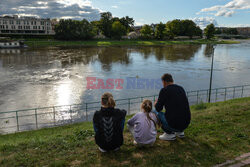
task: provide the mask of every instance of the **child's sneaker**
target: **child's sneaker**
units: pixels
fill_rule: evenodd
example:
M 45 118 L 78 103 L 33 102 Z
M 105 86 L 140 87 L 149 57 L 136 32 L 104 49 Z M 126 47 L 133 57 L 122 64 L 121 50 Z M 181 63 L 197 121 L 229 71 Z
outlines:
M 180 138 L 185 138 L 184 132 L 175 132 L 176 136 Z
M 107 152 L 107 151 L 99 147 L 99 150 L 103 153 Z
M 176 139 L 176 135 L 174 133 L 170 134 L 164 133 L 163 134 L 159 136 L 159 139 L 163 140 L 172 141 Z

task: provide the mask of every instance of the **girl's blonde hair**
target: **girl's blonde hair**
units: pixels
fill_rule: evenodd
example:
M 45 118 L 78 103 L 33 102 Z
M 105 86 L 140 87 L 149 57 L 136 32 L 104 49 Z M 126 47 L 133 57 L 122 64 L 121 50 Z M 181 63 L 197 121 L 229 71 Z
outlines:
M 114 98 L 113 100 L 113 95 L 111 93 L 107 92 L 103 94 L 101 98 L 102 105 L 106 106 L 110 108 L 114 108 L 116 104 Z
M 152 102 L 150 100 L 146 99 L 144 100 L 143 101 L 141 105 L 141 109 L 143 109 L 147 116 L 147 117 L 149 124 L 151 120 L 154 124 L 157 129 L 157 125 L 155 121 L 155 120 L 152 119 L 149 114 L 152 110 Z M 158 121 L 156 122 L 159 122 L 161 121 L 159 121 L 157 115 L 156 117 Z M 160 123 L 159 123 L 159 127 L 160 125 Z

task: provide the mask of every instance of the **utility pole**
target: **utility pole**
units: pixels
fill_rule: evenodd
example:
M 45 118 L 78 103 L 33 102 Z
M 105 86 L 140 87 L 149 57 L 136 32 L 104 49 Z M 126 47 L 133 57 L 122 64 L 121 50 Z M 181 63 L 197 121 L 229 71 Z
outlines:
M 208 102 L 209 104 L 211 101 L 211 95 L 212 83 L 213 71 L 214 61 L 214 57 L 215 45 L 212 44 L 212 60 L 211 64 L 210 77 L 209 93 Z

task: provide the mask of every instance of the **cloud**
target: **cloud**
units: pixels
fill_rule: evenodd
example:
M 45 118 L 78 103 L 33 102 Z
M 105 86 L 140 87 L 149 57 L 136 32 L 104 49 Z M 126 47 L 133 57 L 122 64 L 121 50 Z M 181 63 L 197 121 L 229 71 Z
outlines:
M 119 7 L 115 5 L 110 7 L 117 9 Z
M 81 20 L 82 19 L 86 19 L 90 21 L 94 20 L 98 20 L 100 17 L 100 10 L 93 7 L 90 0 L 49 0 L 45 1 L 39 0 L 9 0 L 4 1 L 0 0 L 0 15 L 11 15 L 16 14 L 22 16 L 34 16 L 44 18 L 68 18 Z
M 231 1 L 224 5 L 218 5 L 207 8 L 202 9 L 201 11 L 196 14 L 206 13 L 209 13 L 214 15 L 215 16 L 219 16 L 230 17 L 238 10 L 249 10 L 250 8 L 250 0 L 231 0 Z
M 216 26 L 218 26 L 218 24 L 216 20 L 214 19 L 216 18 L 210 17 L 198 17 L 190 19 L 192 20 L 202 29 L 203 29 L 208 25 L 212 23 L 213 24 Z

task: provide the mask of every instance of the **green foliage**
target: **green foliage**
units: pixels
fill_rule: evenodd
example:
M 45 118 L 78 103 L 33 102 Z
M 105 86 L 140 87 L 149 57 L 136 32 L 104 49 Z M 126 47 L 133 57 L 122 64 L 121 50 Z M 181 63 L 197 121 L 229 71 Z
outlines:
M 181 23 L 182 27 L 182 31 L 181 34 L 178 35 L 185 36 L 189 36 L 191 40 L 193 36 L 202 36 L 202 31 L 199 26 L 198 26 L 191 20 L 182 20 Z
M 112 38 L 117 39 L 122 39 L 120 38 L 124 35 L 126 35 L 126 27 L 119 22 L 121 21 L 115 21 L 114 23 L 113 21 L 111 34 Z
M 220 28 L 216 28 L 215 30 L 215 34 L 222 34 L 222 30 Z
M 161 22 L 160 23 L 156 25 L 155 32 L 155 38 L 158 39 L 164 39 L 164 38 L 166 35 L 166 25 Z
M 109 12 L 104 12 L 106 13 L 101 13 L 101 18 L 99 22 L 99 27 L 103 35 L 104 35 L 109 38 L 111 38 L 120 39 L 122 35 L 126 35 L 126 33 L 132 30 L 132 26 L 134 25 L 134 19 L 127 16 L 125 17 L 120 18 L 116 17 L 113 18 L 111 13 Z M 118 30 L 122 31 L 119 34 Z
M 234 35 L 238 35 L 238 32 L 236 28 L 224 28 L 222 31 L 223 34 Z
M 215 32 L 215 28 L 214 24 L 211 24 L 207 25 L 208 26 L 204 29 L 204 33 L 207 39 L 210 39 L 214 37 Z
M 103 34 L 104 35 L 109 38 L 111 37 L 112 23 L 113 22 L 112 18 L 112 14 L 109 12 L 103 12 L 105 13 L 101 13 L 101 17 L 99 27 L 101 31 Z
M 93 38 L 96 35 L 93 28 L 91 23 L 84 19 L 82 21 L 74 20 L 67 20 L 61 19 L 63 20 L 60 20 L 58 25 L 55 26 L 55 30 L 56 34 L 55 37 L 56 39 L 67 40 L 84 40 Z
M 166 33 L 168 37 L 168 38 L 172 39 L 176 36 L 189 36 L 190 38 L 190 39 L 194 36 L 201 36 L 202 38 L 202 31 L 199 26 L 198 26 L 191 20 L 179 20 L 178 19 L 171 21 L 167 22 L 166 27 Z
M 181 20 L 176 19 L 176 20 L 171 21 L 167 22 L 166 26 L 167 36 L 171 39 L 172 39 L 176 36 L 178 36 L 182 34 L 184 26 L 183 28 Z
M 131 32 L 132 30 L 133 25 L 134 27 L 134 19 L 129 17 L 130 16 L 125 16 L 127 17 L 123 17 L 120 19 L 119 20 L 124 27 L 125 25 L 125 27 L 127 31 L 127 32 Z
M 146 39 L 151 39 L 152 37 L 153 31 L 151 27 L 152 26 L 146 25 L 144 25 L 140 31 L 142 37 Z

